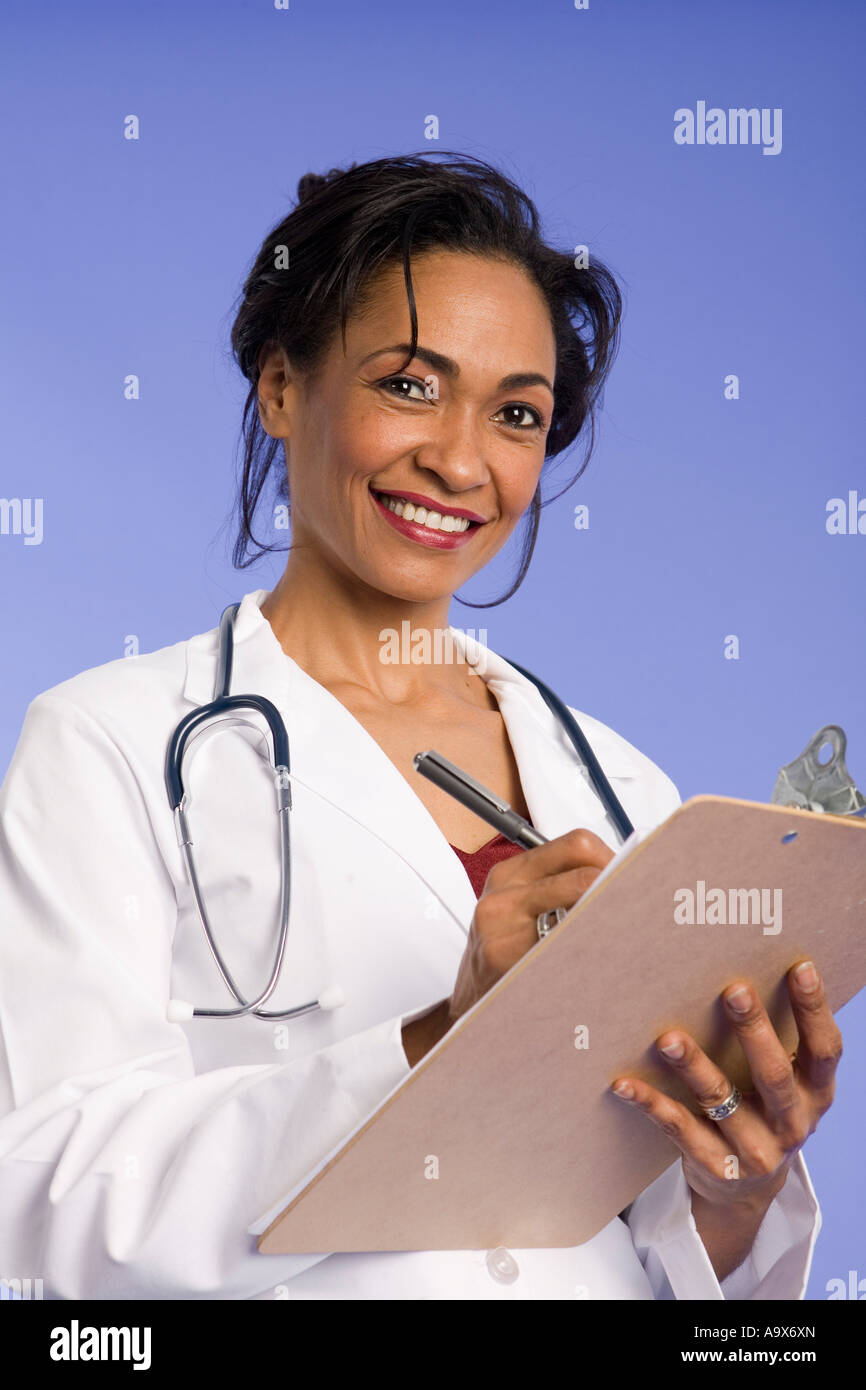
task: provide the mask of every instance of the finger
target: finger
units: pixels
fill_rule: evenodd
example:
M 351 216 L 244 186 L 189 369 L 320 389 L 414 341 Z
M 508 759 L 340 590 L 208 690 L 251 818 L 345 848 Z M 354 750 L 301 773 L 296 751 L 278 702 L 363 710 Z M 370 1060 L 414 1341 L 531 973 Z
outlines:
M 577 828 L 546 843 L 503 861 L 500 866 L 508 872 L 506 880 L 510 883 L 535 881 L 544 877 L 586 866 L 601 869 L 614 857 L 614 852 L 594 833 L 584 828 Z
M 539 913 L 550 911 L 558 907 L 569 909 L 574 906 L 598 878 L 601 870 L 587 867 L 550 876 L 536 883 L 522 885 L 515 895 L 522 911 L 535 922 Z
M 771 1117 L 779 1119 L 797 1109 L 801 1098 L 791 1059 L 785 1050 L 753 985 L 746 981 L 738 981 L 723 992 L 723 1001 L 749 1065 L 753 1083 Z
M 475 910 L 474 921 L 478 943 L 496 943 L 497 949 L 508 949 L 513 942 L 522 954 L 538 941 L 537 921 L 539 914 L 563 907 L 567 909 L 574 905 L 600 873 L 599 869 L 582 869 L 546 878 L 536 883 L 512 885 L 506 888 L 497 888 L 490 883 L 490 875 Z
M 842 1037 L 829 1006 L 819 972 L 812 961 L 804 961 L 792 968 L 788 975 L 788 988 L 793 1011 L 798 1027 L 799 1040 L 796 1061 L 799 1072 L 808 1085 L 819 1091 L 833 1090 L 835 1082 L 835 1073 L 842 1054 Z
M 480 967 L 503 972 L 508 969 L 538 941 L 536 921 L 530 919 L 518 911 L 516 903 L 508 893 L 484 893 L 478 901 L 470 927 L 469 945 L 473 958 Z
M 716 1133 L 712 1123 L 692 1113 L 684 1106 L 642 1080 L 630 1077 L 616 1079 L 610 1090 L 620 1099 L 642 1111 L 688 1156 L 718 1177 L 725 1177 L 724 1165 L 729 1156 L 729 1145 Z
M 689 1088 L 701 1108 L 719 1106 L 730 1098 L 733 1088 L 729 1079 L 716 1063 L 709 1058 L 689 1035 L 678 1030 L 663 1034 L 656 1040 L 656 1045 L 664 1060 Z M 730 1115 L 719 1121 L 709 1121 L 725 1131 L 726 1136 L 746 1154 L 759 1148 L 764 1155 L 772 1140 L 771 1133 L 754 1112 L 753 1108 L 741 1104 Z

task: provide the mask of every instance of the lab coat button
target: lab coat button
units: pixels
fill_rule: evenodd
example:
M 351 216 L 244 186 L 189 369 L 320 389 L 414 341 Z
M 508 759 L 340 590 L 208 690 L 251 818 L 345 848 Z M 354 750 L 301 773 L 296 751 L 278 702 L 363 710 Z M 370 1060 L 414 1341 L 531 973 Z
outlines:
M 493 1279 L 505 1284 L 510 1284 L 515 1282 L 519 1276 L 519 1267 L 516 1261 L 509 1251 L 503 1247 L 498 1247 L 488 1253 L 486 1262 L 488 1271 Z

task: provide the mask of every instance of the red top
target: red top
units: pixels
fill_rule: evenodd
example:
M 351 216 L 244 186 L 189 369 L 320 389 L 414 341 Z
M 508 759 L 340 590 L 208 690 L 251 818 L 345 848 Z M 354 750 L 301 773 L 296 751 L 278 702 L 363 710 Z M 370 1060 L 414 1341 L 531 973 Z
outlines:
M 477 897 L 481 895 L 488 873 L 494 864 L 513 855 L 524 852 L 522 847 L 510 841 L 503 834 L 499 834 L 473 853 L 465 852 L 452 845 L 451 847 L 463 864 Z

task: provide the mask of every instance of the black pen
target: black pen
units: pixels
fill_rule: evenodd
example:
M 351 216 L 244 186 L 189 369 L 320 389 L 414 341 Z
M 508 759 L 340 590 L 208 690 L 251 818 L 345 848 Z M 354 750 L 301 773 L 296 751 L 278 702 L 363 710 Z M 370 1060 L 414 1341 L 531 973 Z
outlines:
M 458 767 L 433 750 L 415 754 L 413 761 L 416 770 L 480 817 L 506 838 L 526 849 L 536 847 L 549 842 L 547 837 L 542 834 L 500 798 Z

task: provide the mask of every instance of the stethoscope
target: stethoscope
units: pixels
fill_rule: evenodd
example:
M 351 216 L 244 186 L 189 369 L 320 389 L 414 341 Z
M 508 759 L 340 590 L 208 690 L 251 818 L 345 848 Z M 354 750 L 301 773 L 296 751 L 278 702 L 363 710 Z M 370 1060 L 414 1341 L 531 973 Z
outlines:
M 233 628 L 239 602 L 226 607 L 219 622 L 219 645 L 213 701 L 193 710 L 181 720 L 170 737 L 165 757 L 165 784 L 186 871 L 207 943 L 222 978 L 237 1005 L 226 1009 L 203 1009 L 179 1000 L 171 1000 L 167 1010 L 170 1021 L 183 1022 L 193 1017 L 234 1018 L 252 1015 L 267 1022 L 296 1018 L 314 1011 L 335 1009 L 345 1001 L 341 990 L 335 987 L 323 991 L 317 999 L 288 1010 L 270 1011 L 262 1008 L 278 986 L 287 944 L 291 893 L 291 861 L 289 815 L 292 808 L 289 741 L 284 721 L 272 700 L 252 694 L 230 695 L 233 655 Z M 213 719 L 244 724 L 237 714 L 252 711 L 264 717 L 270 731 L 277 814 L 280 826 L 281 884 L 277 949 L 268 982 L 258 997 L 247 1002 L 241 994 L 218 948 L 208 916 L 192 850 L 193 843 L 186 813 L 188 800 L 183 781 L 183 760 L 188 744 Z M 623 842 L 632 834 L 633 827 L 571 711 L 540 678 L 514 662 L 508 663 L 535 685 L 569 737 Z

